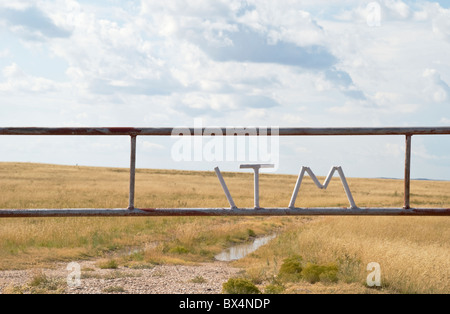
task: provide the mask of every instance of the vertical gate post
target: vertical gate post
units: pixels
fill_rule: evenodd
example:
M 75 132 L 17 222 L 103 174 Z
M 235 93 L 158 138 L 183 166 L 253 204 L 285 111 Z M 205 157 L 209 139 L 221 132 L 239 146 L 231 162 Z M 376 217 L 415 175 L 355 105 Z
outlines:
M 135 182 L 136 162 L 136 142 L 137 136 L 135 135 L 131 135 L 131 144 L 130 165 L 130 181 L 129 200 L 129 204 L 128 208 L 129 210 L 133 210 L 134 208 L 135 194 Z
M 254 207 L 258 209 L 259 207 L 260 209 L 259 194 L 259 169 L 261 168 L 254 168 Z
M 404 188 L 405 192 L 404 193 L 404 209 L 409 209 L 411 208 L 410 201 L 410 197 L 411 165 L 411 153 L 412 139 L 412 135 L 407 133 L 406 137 L 405 160 L 405 171 Z

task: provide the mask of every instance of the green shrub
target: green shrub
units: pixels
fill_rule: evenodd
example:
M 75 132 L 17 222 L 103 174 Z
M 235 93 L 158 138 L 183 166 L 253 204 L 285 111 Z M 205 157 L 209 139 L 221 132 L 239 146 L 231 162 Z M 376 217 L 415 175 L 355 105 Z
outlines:
M 328 266 L 329 269 L 324 270 L 319 276 L 321 282 L 331 283 L 335 283 L 338 282 L 338 278 L 337 273 L 338 275 L 338 270 L 337 266 L 335 267 Z
M 138 251 L 134 252 L 128 256 L 128 260 L 133 261 L 144 261 L 145 257 L 145 255 L 144 251 L 140 250 L 142 251 Z
M 56 279 L 58 278 L 53 278 L 49 277 L 42 272 L 35 274 L 31 280 L 28 285 L 29 290 L 24 293 L 38 294 L 61 293 L 65 289 L 66 285 L 63 281 Z M 20 290 L 17 290 L 18 294 Z
M 169 253 L 181 254 L 185 254 L 189 253 L 189 250 L 183 246 L 178 246 L 171 248 L 169 251 Z
M 103 289 L 102 292 L 107 293 L 124 293 L 127 291 L 121 286 L 111 286 L 113 287 L 108 287 Z
M 294 282 L 303 279 L 311 283 L 322 282 L 334 283 L 338 281 L 338 272 L 339 268 L 336 264 L 320 265 L 312 263 L 308 263 L 304 267 L 302 256 L 294 255 L 284 260 L 280 268 L 277 279 L 286 282 Z
M 256 234 L 254 230 L 250 229 L 248 229 L 247 232 L 249 237 L 256 237 Z
M 338 271 L 338 267 L 334 264 L 326 265 L 320 265 L 309 263 L 303 269 L 301 274 L 304 279 L 309 282 L 313 284 L 320 281 L 327 282 L 337 282 L 338 280 L 337 275 Z
M 189 281 L 192 283 L 196 283 L 199 284 L 206 283 L 207 281 L 204 277 L 200 276 L 197 276 Z
M 303 269 L 302 264 L 303 260 L 301 256 L 295 255 L 293 256 L 288 258 L 284 260 L 282 265 L 281 266 L 278 274 L 278 278 L 281 280 L 286 281 L 297 281 L 301 278 L 301 274 Z
M 114 259 L 110 259 L 112 260 L 109 260 L 102 262 L 99 263 L 98 266 L 101 269 L 116 269 L 118 268 L 118 264 L 117 263 Z
M 285 289 L 282 285 L 274 284 L 270 284 L 266 286 L 264 292 L 266 294 L 280 294 L 284 292 L 285 290 Z
M 261 293 L 259 289 L 249 280 L 241 278 L 232 278 L 227 281 L 227 282 L 223 284 L 223 293 L 228 294 L 259 294 Z
M 34 275 L 29 284 L 29 286 L 33 287 L 44 286 L 45 286 L 50 282 L 49 279 L 44 273 L 40 272 L 35 274 Z

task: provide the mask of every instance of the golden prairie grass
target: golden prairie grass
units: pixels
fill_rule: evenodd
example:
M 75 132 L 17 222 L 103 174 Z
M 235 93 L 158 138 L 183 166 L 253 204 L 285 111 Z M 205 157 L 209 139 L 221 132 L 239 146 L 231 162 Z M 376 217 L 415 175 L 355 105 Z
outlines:
M 132 267 L 168 263 L 191 263 L 213 260 L 214 255 L 230 245 L 251 240 L 253 236 L 278 232 L 277 238 L 248 257 L 236 263 L 256 282 L 270 281 L 278 271 L 283 259 L 293 255 L 300 255 L 309 262 L 322 263 L 335 263 L 339 265 L 339 285 L 315 284 L 317 291 L 350 292 L 367 293 L 364 283 L 368 273 L 365 266 L 372 261 L 381 264 L 383 289 L 394 292 L 415 293 L 449 292 L 450 247 L 449 218 L 397 217 L 321 217 L 312 219 L 305 217 L 223 217 L 81 218 L 54 218 L 0 219 L 0 269 L 24 268 L 48 264 L 55 261 L 70 261 L 86 258 L 113 258 Z M 0 208 L 126 208 L 128 201 L 129 169 L 62 166 L 38 164 L 0 163 Z M 198 172 L 138 169 L 136 179 L 136 206 L 142 208 L 199 207 L 229 207 L 214 171 Z M 358 206 L 401 207 L 403 202 L 403 181 L 397 180 L 348 178 L 349 184 Z M 338 178 L 333 179 L 327 191 L 318 190 L 310 179 L 305 176 L 296 205 L 300 207 L 337 206 L 349 206 Z M 297 176 L 261 174 L 261 205 L 267 207 L 287 207 Z M 450 182 L 412 181 L 412 204 L 423 207 L 447 207 L 450 203 Z M 224 178 L 238 207 L 253 207 L 253 175 L 249 173 L 224 173 Z M 286 292 L 295 292 L 300 288 L 292 283 Z
M 299 254 L 303 259 L 312 263 L 323 264 L 337 264 L 339 268 L 339 282 L 347 284 L 360 283 L 362 288 L 366 283 L 366 279 L 370 272 L 367 268 L 368 263 L 377 262 L 381 268 L 381 280 L 382 288 L 390 292 L 405 293 L 450 293 L 450 231 L 448 218 L 420 217 L 323 217 L 293 229 L 287 230 L 276 239 L 250 256 L 235 263 L 238 266 L 247 269 L 247 274 L 260 282 L 274 280 L 284 259 Z M 301 285 L 290 284 L 290 292 L 296 291 Z
M 17 218 L 0 220 L 0 269 L 23 268 L 55 261 L 69 261 L 82 258 L 103 257 L 108 254 L 130 250 L 141 249 L 143 253 L 127 255 L 123 260 L 128 263 L 181 263 L 212 260 L 215 254 L 231 244 L 247 241 L 255 235 L 261 235 L 280 229 L 284 224 L 284 218 L 222 218 L 168 217 L 86 218 L 35 218 L 25 219 Z M 127 169 L 58 166 L 38 164 L 0 163 L 0 208 L 20 209 L 25 208 L 126 208 L 128 201 L 128 186 L 129 174 Z M 200 207 L 227 206 L 216 176 L 206 172 L 197 173 L 182 171 L 137 170 L 137 194 L 136 205 L 142 207 Z M 251 179 L 249 175 L 244 175 L 245 179 Z M 250 190 L 249 200 L 253 197 Z
M 20 163 L 0 163 L 0 208 L 10 208 L 14 209 L 29 208 L 124 208 L 128 206 L 128 186 L 129 174 L 128 169 L 86 167 Z M 152 207 L 225 207 L 229 206 L 214 172 L 173 171 L 161 170 L 138 169 L 136 177 L 136 206 L 141 208 Z M 401 207 L 403 203 L 403 180 L 367 179 L 350 178 L 348 181 L 356 202 L 359 207 L 370 206 Z M 300 207 L 338 206 L 348 206 L 348 202 L 338 178 L 333 179 L 327 190 L 319 190 L 308 177 L 304 178 L 296 204 Z M 266 174 L 262 174 L 260 179 L 261 205 L 267 207 L 287 207 L 297 176 Z M 412 181 L 412 205 L 429 206 L 444 206 L 450 203 L 449 183 L 436 181 Z M 223 173 L 224 177 L 232 195 L 239 207 L 253 207 L 253 175 L 249 173 Z

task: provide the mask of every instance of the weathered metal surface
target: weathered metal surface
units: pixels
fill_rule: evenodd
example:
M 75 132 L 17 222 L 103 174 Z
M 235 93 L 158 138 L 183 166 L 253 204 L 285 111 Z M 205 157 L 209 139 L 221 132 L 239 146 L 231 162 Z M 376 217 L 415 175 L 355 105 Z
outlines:
M 323 216 L 336 215 L 343 216 L 347 215 L 376 216 L 450 216 L 450 209 L 440 208 L 410 208 L 411 136 L 416 135 L 450 135 L 450 127 L 407 127 L 353 128 L 255 128 L 249 127 L 227 128 L 214 128 L 214 136 L 344 136 L 387 135 L 406 135 L 405 176 L 405 201 L 404 208 L 356 208 L 353 198 L 349 197 L 351 208 L 295 208 L 291 198 L 291 205 L 286 208 L 259 208 L 259 183 L 256 178 L 259 167 L 255 172 L 255 208 L 237 208 L 228 191 L 227 198 L 232 208 L 179 209 L 136 209 L 134 203 L 135 193 L 136 140 L 136 136 L 168 136 L 175 135 L 211 136 L 211 132 L 205 132 L 208 128 L 106 128 L 55 128 L 12 127 L 8 128 L 0 128 L 0 135 L 15 135 L 34 136 L 38 135 L 63 136 L 131 136 L 130 183 L 129 209 L 30 209 L 0 210 L 0 218 L 9 217 L 36 217 L 119 216 L 275 216 L 298 215 L 304 216 L 313 215 Z M 344 188 L 348 197 L 351 194 L 347 183 L 343 180 Z M 343 179 L 343 173 L 337 169 Z M 225 191 L 227 191 L 226 185 L 222 185 Z
M 349 202 L 351 208 L 357 208 L 356 204 L 353 197 L 346 179 L 343 171 L 341 166 L 336 166 L 331 168 L 331 169 L 323 184 L 321 184 L 312 170 L 308 167 L 302 167 L 299 174 L 292 196 L 290 201 L 289 208 L 294 208 L 295 204 L 305 173 L 308 173 L 311 178 L 315 184 L 319 189 L 327 189 L 328 186 L 335 172 L 337 171 L 339 175 L 345 192 Z
M 434 208 L 411 208 L 406 210 L 403 208 L 299 208 L 290 208 L 237 208 L 233 209 L 227 208 L 208 208 L 182 209 L 178 208 L 156 209 L 65 209 L 26 209 L 0 210 L 0 218 L 37 217 L 106 217 L 159 216 L 364 216 L 450 216 L 450 209 Z
M 341 181 L 342 184 L 344 188 L 346 195 L 351 206 L 351 208 L 357 208 L 357 205 L 356 205 L 345 176 L 343 172 L 342 167 L 337 167 L 336 169 L 339 174 Z
M 242 169 L 253 169 L 254 171 L 254 206 L 255 210 L 260 208 L 259 195 L 259 172 L 261 168 L 273 168 L 276 166 L 272 164 L 243 164 L 239 166 Z
M 368 128 L 267 128 L 250 128 L 246 127 L 226 128 L 213 128 L 221 133 L 216 131 L 215 136 L 242 136 L 257 135 L 270 136 L 274 135 L 285 136 L 344 136 L 367 135 L 441 135 L 450 134 L 450 127 L 390 127 Z M 210 128 L 203 128 L 199 129 L 193 128 L 175 128 L 171 127 L 157 128 L 119 128 L 115 127 L 93 128 L 41 128 L 19 127 L 5 127 L 0 129 L 0 135 L 65 135 L 94 136 L 103 136 L 138 135 L 145 136 L 165 136 L 176 135 L 180 129 L 184 134 L 195 136 L 204 136 L 204 131 Z
M 405 148 L 405 166 L 404 187 L 404 209 L 408 209 L 411 207 L 410 204 L 410 197 L 411 165 L 411 160 L 412 140 L 412 136 L 410 135 L 406 135 Z
M 130 210 L 134 208 L 135 194 L 135 184 L 136 164 L 136 145 L 137 137 L 134 135 L 132 135 L 131 138 L 130 169 L 130 179 L 129 200 L 129 205 L 128 209 L 130 209 Z
M 236 209 L 237 207 L 232 197 L 226 184 L 220 171 L 219 167 L 216 167 L 215 169 L 216 175 L 217 175 L 223 189 L 230 206 L 231 209 Z

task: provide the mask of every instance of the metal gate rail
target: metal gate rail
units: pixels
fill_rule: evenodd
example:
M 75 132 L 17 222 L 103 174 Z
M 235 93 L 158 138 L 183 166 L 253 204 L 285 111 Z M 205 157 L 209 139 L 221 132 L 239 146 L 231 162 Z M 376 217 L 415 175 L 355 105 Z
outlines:
M 404 206 L 400 208 L 376 208 L 342 207 L 334 208 L 326 207 L 304 208 L 293 207 L 261 208 L 160 208 L 139 209 L 135 207 L 136 137 L 138 136 L 167 136 L 178 135 L 175 128 L 35 128 L 14 127 L 10 128 L 0 128 L 0 135 L 16 135 L 29 136 L 33 135 L 65 136 L 69 135 L 78 136 L 130 136 L 131 142 L 129 208 L 119 209 L 0 209 L 0 218 L 9 217 L 20 217 L 101 216 L 285 216 L 292 216 L 297 215 L 312 216 L 316 215 L 323 216 L 346 216 L 350 215 L 357 216 L 450 216 L 450 208 L 412 208 L 410 202 L 410 185 L 412 137 L 416 135 L 450 135 L 450 127 L 387 127 L 375 128 L 277 128 L 277 133 L 272 133 L 270 129 L 244 127 L 240 128 L 231 128 L 232 132 L 228 132 L 230 128 L 214 128 L 216 136 L 333 136 L 362 136 L 401 135 L 405 136 L 405 144 Z M 189 134 L 193 136 L 203 136 L 205 128 L 183 128 L 184 135 Z

